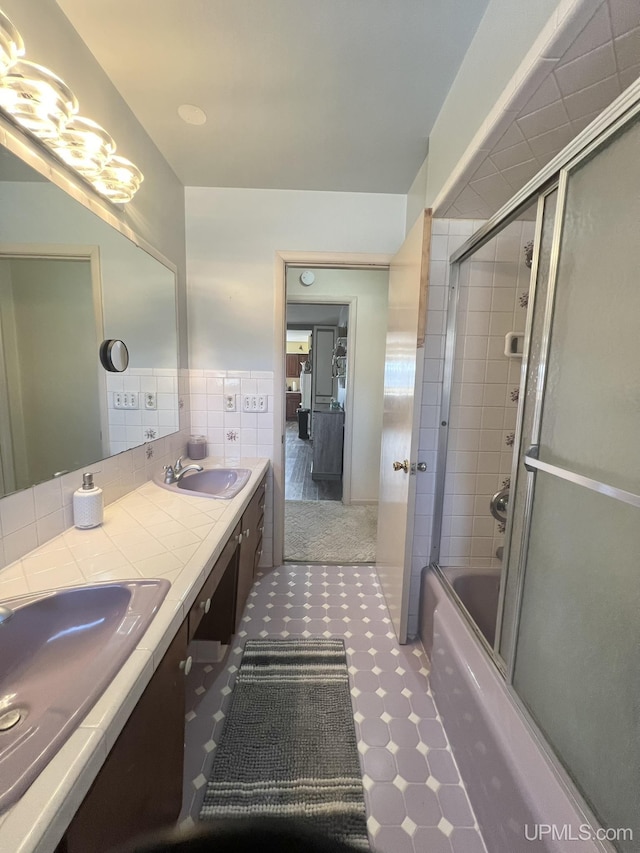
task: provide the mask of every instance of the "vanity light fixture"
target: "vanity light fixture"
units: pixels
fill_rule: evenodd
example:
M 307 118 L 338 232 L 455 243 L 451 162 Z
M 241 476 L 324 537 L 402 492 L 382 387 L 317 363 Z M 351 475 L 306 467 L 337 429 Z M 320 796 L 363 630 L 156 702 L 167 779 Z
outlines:
M 10 114 L 18 123 L 42 141 L 47 142 L 57 140 L 66 124 L 78 110 L 78 101 L 66 84 L 49 69 L 26 60 L 17 60 L 0 79 L 0 107 Z
M 131 200 L 143 180 L 143 173 L 129 160 L 115 156 L 116 144 L 107 131 L 91 119 L 77 115 L 79 108 L 78 100 L 70 89 L 60 78 L 47 68 L 21 58 L 25 53 L 24 43 L 19 33 L 5 13 L 0 10 L 0 109 L 49 148 L 58 158 L 92 184 L 96 191 L 114 203 L 125 203 Z
M 106 164 L 101 173 L 92 181 L 93 185 L 99 193 L 116 203 L 126 203 L 134 196 L 144 178 L 142 172 L 130 161 L 122 157 L 112 156 Z
M 107 163 L 114 154 L 116 149 L 116 144 L 109 134 L 99 125 L 90 119 L 80 116 L 75 116 L 66 124 L 59 137 L 49 143 L 54 153 L 68 165 L 90 180 L 96 179 L 103 171 Z
M 0 76 L 4 75 L 8 70 L 18 59 L 24 55 L 25 50 L 22 38 L 17 30 L 8 17 L 0 10 Z

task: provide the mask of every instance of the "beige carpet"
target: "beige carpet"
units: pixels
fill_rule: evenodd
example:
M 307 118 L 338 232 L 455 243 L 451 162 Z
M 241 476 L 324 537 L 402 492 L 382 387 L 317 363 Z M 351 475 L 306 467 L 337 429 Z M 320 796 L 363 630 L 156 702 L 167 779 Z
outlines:
M 285 501 L 285 559 L 289 560 L 338 563 L 375 562 L 376 531 L 377 525 L 377 505 L 355 505 L 345 506 L 339 501 Z

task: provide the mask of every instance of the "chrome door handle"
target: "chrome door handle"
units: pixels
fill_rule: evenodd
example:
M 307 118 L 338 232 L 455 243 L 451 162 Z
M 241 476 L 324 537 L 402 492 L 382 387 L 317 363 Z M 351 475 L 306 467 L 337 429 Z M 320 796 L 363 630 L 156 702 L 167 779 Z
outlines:
M 421 472 L 425 472 L 427 469 L 427 463 L 425 462 L 418 462 L 417 465 L 417 470 Z
M 404 470 L 405 474 L 409 472 L 409 460 L 405 459 L 403 462 L 393 461 L 393 470 L 395 471 Z

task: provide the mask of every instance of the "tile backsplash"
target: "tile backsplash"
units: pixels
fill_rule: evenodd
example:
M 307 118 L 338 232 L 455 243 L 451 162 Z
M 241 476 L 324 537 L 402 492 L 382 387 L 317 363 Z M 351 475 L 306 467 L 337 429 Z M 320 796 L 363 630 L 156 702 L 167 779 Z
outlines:
M 151 440 L 140 446 L 120 452 L 106 459 L 87 465 L 80 469 L 0 499 L 0 568 L 19 559 L 30 551 L 42 545 L 73 525 L 72 494 L 82 484 L 82 471 L 93 471 L 96 484 L 102 488 L 105 506 L 146 482 L 164 465 L 174 461 L 177 456 L 184 453 L 189 433 L 189 379 L 187 370 L 181 369 L 171 378 L 182 406 L 178 406 L 180 429 L 172 434 Z
M 0 499 L 0 569 L 45 543 L 73 525 L 72 494 L 81 485 L 83 470 L 94 472 L 96 485 L 102 487 L 106 506 L 149 480 L 165 465 L 173 463 L 178 456 L 185 455 L 189 436 L 193 434 L 207 435 L 209 461 L 236 465 L 242 457 L 273 457 L 273 371 L 249 371 L 162 370 L 128 369 L 125 373 L 108 376 L 109 418 L 114 456 Z M 157 396 L 157 410 L 118 410 L 113 405 L 113 394 L 120 391 L 142 392 L 153 391 Z M 268 477 L 265 513 L 265 527 L 261 565 L 270 566 L 272 562 L 272 475 L 270 470 Z M 260 395 L 266 398 L 266 412 L 242 412 L 242 395 Z M 228 396 L 233 398 L 234 411 L 226 409 Z M 157 438 L 148 433 L 157 429 Z M 113 431 L 111 425 L 126 432 Z
M 209 455 L 221 458 L 230 463 L 242 457 L 273 457 L 274 396 L 274 375 L 272 371 L 197 370 L 190 370 L 191 412 L 191 425 L 193 434 L 201 434 L 207 437 Z M 244 396 L 260 395 L 266 398 L 266 412 L 245 412 L 242 405 Z
M 107 373 L 107 384 L 108 416 L 110 450 L 114 454 L 136 447 L 143 443 L 172 434 L 179 428 L 179 412 L 178 373 L 177 369 L 129 368 L 121 373 Z M 116 396 L 126 392 L 137 394 L 137 408 L 116 408 Z M 155 408 L 149 409 L 145 407 L 145 397 L 147 393 L 153 394 Z

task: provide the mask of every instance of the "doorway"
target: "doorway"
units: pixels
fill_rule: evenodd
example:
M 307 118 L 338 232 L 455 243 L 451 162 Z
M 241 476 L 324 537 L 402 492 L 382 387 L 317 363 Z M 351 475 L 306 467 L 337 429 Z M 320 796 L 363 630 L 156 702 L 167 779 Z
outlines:
M 379 466 L 382 420 L 388 274 L 386 270 L 358 270 L 339 268 L 301 268 L 291 265 L 286 271 L 285 429 L 285 463 L 284 477 L 285 519 L 284 560 L 300 562 L 367 563 L 375 562 Z

